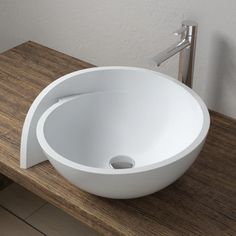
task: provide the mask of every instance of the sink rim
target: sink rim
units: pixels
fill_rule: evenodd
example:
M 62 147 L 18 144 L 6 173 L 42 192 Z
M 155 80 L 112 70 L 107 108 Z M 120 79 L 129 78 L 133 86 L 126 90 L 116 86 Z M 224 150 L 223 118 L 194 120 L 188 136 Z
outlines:
M 199 134 L 195 140 L 188 146 L 182 151 L 171 157 L 165 160 L 159 162 L 138 167 L 131 168 L 127 169 L 118 169 L 102 168 L 87 166 L 70 160 L 56 152 L 48 143 L 45 137 L 43 128 L 45 121 L 47 118 L 47 113 L 50 113 L 50 109 L 56 108 L 54 106 L 58 106 L 67 101 L 63 101 L 60 103 L 55 103 L 43 113 L 39 120 L 37 124 L 36 132 L 38 141 L 43 151 L 50 158 L 54 159 L 62 164 L 77 170 L 90 173 L 99 174 L 119 175 L 139 173 L 149 171 L 165 166 L 169 165 L 183 158 L 189 154 L 197 148 L 204 140 L 208 132 L 210 125 L 210 118 L 208 110 L 205 104 L 199 96 L 191 89 L 182 83 L 175 79 L 169 76 L 162 73 L 142 68 L 121 66 L 108 66 L 104 67 L 98 67 L 86 69 L 71 73 L 66 76 L 68 78 L 73 75 L 79 75 L 83 73 L 88 73 L 93 71 L 104 70 L 133 70 L 142 72 L 153 73 L 164 78 L 169 80 L 177 84 L 187 91 L 196 100 L 200 107 L 203 115 L 203 121 L 201 130 Z

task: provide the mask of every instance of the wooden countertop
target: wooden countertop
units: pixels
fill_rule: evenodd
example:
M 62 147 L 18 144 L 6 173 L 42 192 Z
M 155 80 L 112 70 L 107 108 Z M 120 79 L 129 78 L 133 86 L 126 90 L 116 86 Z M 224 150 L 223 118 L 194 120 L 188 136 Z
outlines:
M 57 78 L 72 71 L 90 67 L 92 65 L 32 42 L 27 42 L 1 54 L 0 59 L 0 172 L 11 179 L 65 211 L 102 234 L 109 235 L 227 235 L 236 235 L 236 121 L 211 111 L 211 128 L 204 148 L 197 160 L 187 173 L 172 185 L 161 191 L 146 197 L 130 200 L 115 200 L 102 198 L 87 193 L 70 184 L 55 171 L 48 161 L 27 170 L 19 169 L 19 155 L 21 131 L 26 114 L 35 97 L 44 87 Z

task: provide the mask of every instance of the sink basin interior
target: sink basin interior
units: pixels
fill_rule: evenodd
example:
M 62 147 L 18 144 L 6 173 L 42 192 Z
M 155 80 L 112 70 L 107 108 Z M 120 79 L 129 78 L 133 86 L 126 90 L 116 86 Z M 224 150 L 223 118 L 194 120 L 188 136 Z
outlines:
M 122 199 L 127 198 L 134 198 L 153 193 L 171 184 L 187 170 L 197 157 L 203 146 L 210 124 L 209 114 L 207 108 L 201 99 L 194 91 L 172 78 L 160 73 L 140 68 L 124 67 L 98 67 L 75 72 L 64 76 L 50 84 L 38 97 L 43 99 L 37 109 L 38 110 L 35 127 L 37 142 L 41 152 L 50 162 L 58 172 L 74 185 L 90 193 L 105 197 Z
M 152 164 L 166 160 L 181 152 L 194 142 L 201 131 L 203 124 L 203 114 L 200 106 L 196 100 L 186 89 L 172 81 L 166 80 L 166 85 L 164 84 L 168 89 L 162 89 L 163 83 L 159 88 L 157 83 L 155 89 L 141 92 L 139 91 L 122 91 L 98 92 L 78 95 L 67 99 L 63 99 L 52 106 L 43 114 L 39 121 L 38 128 L 42 127 L 44 141 L 54 152 L 69 160 L 86 166 L 100 168 L 134 168 Z

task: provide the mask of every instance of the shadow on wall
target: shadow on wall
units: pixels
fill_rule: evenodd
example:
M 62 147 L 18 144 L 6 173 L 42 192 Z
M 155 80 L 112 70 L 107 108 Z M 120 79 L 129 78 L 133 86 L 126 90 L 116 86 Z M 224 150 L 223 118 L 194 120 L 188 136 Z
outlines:
M 224 37 L 224 36 L 219 33 L 214 33 L 211 48 L 211 56 L 209 57 L 213 59 L 211 65 L 210 72 L 208 76 L 210 83 L 209 82 L 210 87 L 207 88 L 208 94 L 208 101 L 210 101 L 211 106 L 213 110 L 217 110 L 222 113 L 225 113 L 232 117 L 236 118 L 236 45 L 231 42 Z M 232 111 L 229 115 L 228 111 Z

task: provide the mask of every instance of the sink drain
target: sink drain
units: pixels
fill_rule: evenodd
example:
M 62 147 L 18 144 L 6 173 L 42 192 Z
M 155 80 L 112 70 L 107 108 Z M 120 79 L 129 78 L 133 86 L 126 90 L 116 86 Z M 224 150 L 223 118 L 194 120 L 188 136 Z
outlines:
M 111 168 L 116 169 L 122 169 L 133 168 L 134 166 L 134 160 L 127 156 L 125 156 L 119 155 L 121 156 L 116 156 L 111 159 L 109 163 Z

